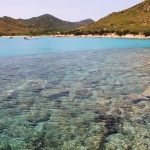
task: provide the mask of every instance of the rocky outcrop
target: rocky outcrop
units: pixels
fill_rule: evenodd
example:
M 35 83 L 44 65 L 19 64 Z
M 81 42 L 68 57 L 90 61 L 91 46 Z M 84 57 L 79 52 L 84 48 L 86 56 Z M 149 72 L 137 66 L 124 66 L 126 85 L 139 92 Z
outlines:
M 68 90 L 56 89 L 47 89 L 49 90 L 44 90 L 41 92 L 41 96 L 47 98 L 58 98 L 64 96 L 68 96 L 69 95 L 69 91 Z
M 143 93 L 142 95 L 147 97 L 150 98 L 150 85 Z

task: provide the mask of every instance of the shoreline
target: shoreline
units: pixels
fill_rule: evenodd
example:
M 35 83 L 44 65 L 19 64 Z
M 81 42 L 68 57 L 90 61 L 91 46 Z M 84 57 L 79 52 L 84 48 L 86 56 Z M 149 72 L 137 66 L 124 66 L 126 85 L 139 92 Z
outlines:
M 144 35 L 135 35 L 129 34 L 121 36 L 114 34 L 100 35 L 90 35 L 92 34 L 86 35 L 75 35 L 71 34 L 65 35 L 61 34 L 58 34 L 54 35 L 42 35 L 32 36 L 35 37 L 58 37 L 62 38 L 60 37 L 74 38 L 74 37 L 77 38 L 114 38 L 129 39 L 148 39 L 149 41 L 150 37 L 150 36 L 145 37 Z M 19 36 L 0 36 L 3 37 L 8 37 L 6 38 L 13 37 L 24 37 L 27 35 L 23 35 Z
M 135 35 L 129 34 L 121 36 L 115 35 L 115 34 L 101 35 L 79 35 L 77 36 L 72 34 L 70 35 L 63 35 L 60 34 L 56 35 L 49 35 L 52 37 L 75 37 L 90 38 L 120 38 L 125 39 L 123 38 L 128 39 L 150 39 L 150 36 L 145 37 L 144 35 Z

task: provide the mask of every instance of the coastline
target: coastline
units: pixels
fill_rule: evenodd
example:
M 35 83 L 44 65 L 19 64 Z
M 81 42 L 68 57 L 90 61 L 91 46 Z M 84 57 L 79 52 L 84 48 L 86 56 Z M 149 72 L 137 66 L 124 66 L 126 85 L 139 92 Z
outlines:
M 90 38 L 121 38 L 136 39 L 150 39 L 150 36 L 145 37 L 144 35 L 135 35 L 129 34 L 121 36 L 119 36 L 115 34 L 100 35 L 90 35 L 92 34 L 86 35 L 79 35 L 77 36 L 72 34 L 70 35 L 63 35 L 59 34 L 57 35 L 49 35 L 52 37 L 75 37 Z
M 100 35 L 90 35 L 92 34 L 86 35 L 78 35 L 70 34 L 66 35 L 62 34 L 58 34 L 54 35 L 36 35 L 39 37 L 60 37 L 75 38 L 73 37 L 80 38 L 120 38 L 125 39 L 123 38 L 130 39 L 148 39 L 149 41 L 150 37 L 150 36 L 147 36 L 147 37 L 143 35 L 135 35 L 129 34 L 121 36 L 114 34 Z M 20 36 L 11 36 L 13 37 L 24 37 L 27 35 L 22 35 Z M 0 37 L 5 37 L 9 38 L 10 36 L 2 36 Z

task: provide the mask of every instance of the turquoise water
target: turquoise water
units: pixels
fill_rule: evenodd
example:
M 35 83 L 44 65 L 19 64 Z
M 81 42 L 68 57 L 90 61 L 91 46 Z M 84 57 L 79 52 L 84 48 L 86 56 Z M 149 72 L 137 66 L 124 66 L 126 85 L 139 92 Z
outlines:
M 131 149 L 136 150 L 150 150 L 150 96 L 142 94 L 144 91 L 149 89 L 150 83 L 150 40 L 92 38 L 62 38 L 42 37 L 34 40 L 25 40 L 22 38 L 6 39 L 8 38 L 0 38 L 0 130 L 0 150 L 127 150 Z
M 12 39 L 2 38 L 1 36 L 0 41 L 0 56 L 12 56 L 25 55 L 42 54 L 46 53 L 63 52 L 77 51 L 92 50 L 100 50 L 112 48 L 148 48 L 150 47 L 150 43 L 149 40 L 128 39 L 127 39 L 103 38 L 66 38 L 42 37 L 38 39 L 30 40 L 24 40 L 23 37 L 20 37 Z

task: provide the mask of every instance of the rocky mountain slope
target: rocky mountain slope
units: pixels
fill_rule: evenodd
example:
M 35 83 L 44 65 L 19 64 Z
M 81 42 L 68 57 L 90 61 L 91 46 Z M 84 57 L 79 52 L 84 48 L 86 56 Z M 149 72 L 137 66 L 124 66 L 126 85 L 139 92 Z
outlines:
M 82 31 L 97 31 L 101 30 L 116 31 L 124 31 L 122 30 L 136 31 L 140 32 L 149 31 L 150 29 L 150 0 L 145 0 L 145 1 L 134 6 L 128 9 L 118 12 L 114 12 L 111 14 L 105 17 L 90 25 L 88 25 L 85 27 L 81 28 Z
M 0 18 L 0 35 L 14 35 L 31 34 L 49 34 L 53 32 L 64 31 L 72 30 L 89 24 L 93 23 L 94 21 L 90 19 L 83 20 L 78 22 L 72 22 L 64 21 L 53 16 L 48 14 L 43 15 L 38 17 L 34 17 L 29 19 L 14 19 L 10 17 L 5 16 Z

